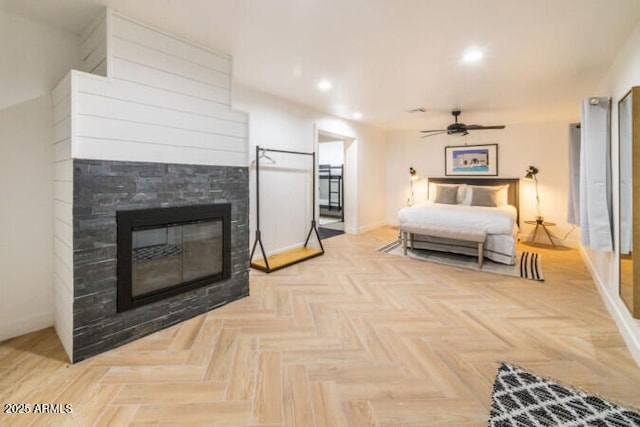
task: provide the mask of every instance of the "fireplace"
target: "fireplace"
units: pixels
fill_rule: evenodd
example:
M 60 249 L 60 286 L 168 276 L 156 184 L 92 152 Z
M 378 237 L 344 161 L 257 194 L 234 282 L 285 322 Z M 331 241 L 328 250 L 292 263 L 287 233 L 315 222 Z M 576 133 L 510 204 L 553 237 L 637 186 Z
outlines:
M 247 167 L 222 166 L 74 159 L 73 212 L 73 279 L 74 289 L 73 312 L 73 359 L 74 363 L 227 304 L 249 295 L 249 191 Z M 125 295 L 120 291 L 122 271 L 121 254 L 126 251 L 130 252 L 128 281 L 135 271 L 142 284 L 127 297 L 129 308 L 119 301 Z M 128 230 L 130 242 L 121 250 L 119 246 L 119 231 L 122 227 L 121 215 L 130 215 Z M 162 277 L 149 278 L 147 270 L 161 271 L 151 265 L 158 265 L 164 256 L 164 263 L 172 265 Z M 169 261 L 176 261 L 176 251 L 186 262 L 186 272 Z M 206 255 L 196 258 L 189 256 L 195 247 L 200 247 Z M 146 264 L 141 260 L 146 257 L 155 263 Z M 221 242 L 223 256 L 219 257 Z M 133 257 L 140 261 L 134 265 Z
M 117 211 L 117 310 L 120 312 L 154 302 L 199 287 L 230 278 L 231 271 L 230 263 L 231 229 L 230 224 L 231 208 L 230 204 L 203 205 Z

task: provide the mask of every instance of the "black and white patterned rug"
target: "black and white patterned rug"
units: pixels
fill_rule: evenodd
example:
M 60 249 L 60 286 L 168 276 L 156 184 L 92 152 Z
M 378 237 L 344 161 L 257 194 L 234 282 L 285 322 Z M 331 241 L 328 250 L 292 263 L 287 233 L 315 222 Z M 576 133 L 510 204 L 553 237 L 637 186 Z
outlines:
M 483 268 L 479 269 L 476 257 L 451 253 L 428 250 L 416 249 L 408 249 L 407 256 L 412 258 L 460 267 L 473 270 L 489 272 L 517 277 L 537 281 L 544 281 L 544 276 L 542 268 L 542 258 L 540 254 L 534 252 L 522 251 L 517 252 L 515 265 L 507 265 L 495 262 L 485 258 Z M 401 240 L 395 240 L 377 249 L 377 251 L 399 256 L 404 256 L 403 246 Z
M 573 390 L 509 364 L 503 363 L 498 369 L 493 388 L 491 410 L 488 422 L 488 427 L 502 427 L 565 426 L 569 427 L 588 426 L 600 427 L 611 426 L 619 427 L 640 426 L 640 414 L 581 391 Z

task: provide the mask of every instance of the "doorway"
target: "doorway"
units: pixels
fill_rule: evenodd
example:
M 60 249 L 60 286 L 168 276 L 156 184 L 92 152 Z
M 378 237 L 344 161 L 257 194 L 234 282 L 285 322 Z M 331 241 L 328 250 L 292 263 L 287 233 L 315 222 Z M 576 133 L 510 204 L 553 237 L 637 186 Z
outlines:
M 318 165 L 319 199 L 319 233 L 322 240 L 337 235 L 344 234 L 345 230 L 344 214 L 345 200 L 344 188 L 345 168 L 344 153 L 345 145 L 344 140 L 330 134 L 318 132 Z

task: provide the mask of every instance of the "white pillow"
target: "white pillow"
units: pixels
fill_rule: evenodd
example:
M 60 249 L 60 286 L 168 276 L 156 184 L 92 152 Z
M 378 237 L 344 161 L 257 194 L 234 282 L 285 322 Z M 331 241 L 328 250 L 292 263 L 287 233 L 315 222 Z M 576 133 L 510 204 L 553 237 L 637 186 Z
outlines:
M 467 205 L 471 205 L 472 198 L 473 194 L 473 188 L 480 188 L 498 190 L 497 195 L 497 202 L 498 206 L 504 206 L 508 205 L 508 193 L 509 183 L 504 185 L 496 186 L 480 186 L 468 185 L 463 199 L 459 204 Z
M 465 197 L 466 190 L 467 184 L 444 184 L 429 182 L 428 187 L 428 202 L 435 203 L 437 192 L 437 186 L 443 186 L 447 187 L 458 186 L 457 201 L 458 205 L 462 203 Z M 471 199 L 469 199 L 470 204 Z

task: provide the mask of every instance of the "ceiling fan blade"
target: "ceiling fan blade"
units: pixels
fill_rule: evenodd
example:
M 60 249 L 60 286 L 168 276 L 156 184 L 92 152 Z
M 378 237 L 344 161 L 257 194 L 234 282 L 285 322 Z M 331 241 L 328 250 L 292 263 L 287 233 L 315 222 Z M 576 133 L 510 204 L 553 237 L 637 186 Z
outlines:
M 469 130 L 477 130 L 496 129 L 504 129 L 505 125 L 484 126 L 480 125 L 466 125 L 466 129 Z
M 421 136 L 422 138 L 430 136 L 438 135 L 443 133 L 447 133 L 449 135 L 459 135 L 463 136 L 468 135 L 468 131 L 473 130 L 503 129 L 505 129 L 505 125 L 494 125 L 486 126 L 474 124 L 467 125 L 463 123 L 458 123 L 458 117 L 462 112 L 459 110 L 453 110 L 452 113 L 455 119 L 455 122 L 449 125 L 446 129 L 436 130 L 427 130 L 419 131 L 426 135 Z
M 445 133 L 447 132 L 446 130 L 442 130 L 440 131 L 421 131 L 424 132 L 434 132 L 434 133 L 423 135 L 420 137 L 423 138 L 429 137 Z

